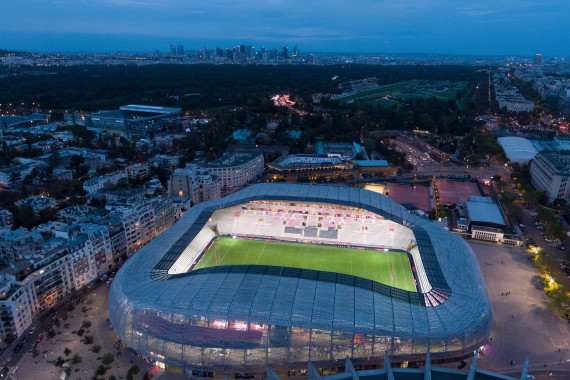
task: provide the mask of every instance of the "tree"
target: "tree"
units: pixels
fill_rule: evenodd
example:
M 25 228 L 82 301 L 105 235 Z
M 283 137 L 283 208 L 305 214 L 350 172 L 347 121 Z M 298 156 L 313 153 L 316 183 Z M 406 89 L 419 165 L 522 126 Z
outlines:
M 59 356 L 54 363 L 55 366 L 60 367 L 65 363 L 65 359 L 63 357 Z
M 31 206 L 26 204 L 22 204 L 19 208 L 16 218 L 19 224 L 24 227 L 29 228 L 33 227 L 36 223 L 36 216 L 34 211 Z
M 126 178 L 120 178 L 117 182 L 115 186 L 115 189 L 119 190 L 120 189 L 127 189 L 131 187 L 128 179 Z
M 87 329 L 92 325 L 91 321 L 87 320 L 83 320 L 82 324 L 82 328 Z
M 549 236 L 555 239 L 562 241 L 566 238 L 566 234 L 560 223 L 556 222 L 548 226 L 545 232 L 547 236 Z
M 55 330 L 51 329 L 53 330 L 50 330 L 47 334 L 47 335 L 50 339 L 56 336 L 56 334 Z
M 553 207 L 555 207 L 557 209 L 562 209 L 567 206 L 566 205 L 567 203 L 565 199 L 560 198 L 556 198 L 553 202 Z
M 143 376 L 143 379 L 141 380 L 151 380 L 151 377 L 148 372 L 145 372 Z
M 40 223 L 44 223 L 57 220 L 57 215 L 58 209 L 55 207 L 47 207 L 41 210 L 40 210 L 38 218 Z
M 12 333 L 8 333 L 5 338 L 5 343 L 9 345 L 16 340 L 17 336 Z
M 537 219 L 542 223 L 549 225 L 555 222 L 556 218 L 554 214 L 551 210 L 543 208 L 540 208 L 537 212 Z
M 71 157 L 69 165 L 69 169 L 76 170 L 78 170 L 80 166 L 82 166 L 84 163 L 84 157 L 80 155 L 73 155 Z
M 84 339 L 84 343 L 88 345 L 88 344 L 92 344 L 94 341 L 94 337 L 91 335 L 86 335 Z
M 134 365 L 128 370 L 126 378 L 128 380 L 134 380 L 138 375 L 140 371 L 140 368 L 136 365 Z
M 538 203 L 538 199 L 537 195 L 535 191 L 525 191 L 523 195 L 523 199 L 528 203 L 532 205 L 536 205 Z
M 537 198 L 539 203 L 546 206 L 548 203 L 548 194 L 546 190 L 537 190 L 536 193 Z
M 511 222 L 520 222 L 523 218 L 523 213 L 520 207 L 519 207 L 514 204 L 510 204 L 506 206 L 506 211 L 508 215 L 511 220 Z
M 79 354 L 75 354 L 72 359 L 71 362 L 73 364 L 78 364 L 82 362 L 82 358 Z
M 60 155 L 58 150 L 54 149 L 52 149 L 52 151 L 48 159 L 48 165 L 54 168 L 56 168 L 60 165 L 61 161 Z
M 65 356 L 69 356 L 69 354 L 73 351 L 70 348 L 66 347 L 65 346 L 64 352 Z
M 101 346 L 99 345 L 94 345 L 92 348 L 92 352 L 97 353 L 99 353 L 101 349 Z
M 114 355 L 111 353 L 106 353 L 102 358 L 101 360 L 104 365 L 108 365 L 112 363 L 114 360 Z
M 105 365 L 100 365 L 96 368 L 95 373 L 96 375 L 101 376 L 105 375 L 107 371 L 107 370 Z
M 161 182 L 162 186 L 166 188 L 168 185 L 168 181 L 170 177 L 170 170 L 167 169 L 161 166 L 155 167 L 157 166 L 152 166 L 150 171 L 151 175 L 156 175 L 159 181 Z
M 70 128 L 75 140 L 79 146 L 89 147 L 93 147 L 93 143 L 92 141 L 95 135 L 92 131 L 88 130 L 85 126 L 75 124 Z

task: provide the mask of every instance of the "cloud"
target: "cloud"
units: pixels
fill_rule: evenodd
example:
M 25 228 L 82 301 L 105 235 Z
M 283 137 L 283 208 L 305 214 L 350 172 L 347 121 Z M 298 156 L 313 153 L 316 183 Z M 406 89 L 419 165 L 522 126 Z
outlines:
M 5 47 L 27 49 L 40 44 L 32 38 L 24 37 L 33 34 L 41 36 L 58 36 L 53 44 L 76 44 L 82 48 L 89 48 L 104 39 L 110 50 L 141 50 L 136 43 L 162 45 L 164 40 L 189 45 L 187 49 L 228 43 L 265 44 L 269 42 L 279 45 L 291 42 L 308 49 L 335 49 L 335 40 L 341 49 L 381 49 L 387 40 L 402 51 L 434 50 L 460 45 L 466 52 L 480 45 L 483 50 L 492 44 L 516 50 L 536 49 L 526 42 L 529 36 L 539 45 L 558 46 L 558 52 L 564 51 L 570 44 L 567 0 L 480 0 L 476 2 L 464 0 L 363 0 L 354 3 L 343 0 L 249 0 L 245 2 L 232 2 L 225 0 L 6 0 L 0 0 L 3 7 L 0 17 L 0 42 Z M 63 35 L 80 34 L 82 43 Z

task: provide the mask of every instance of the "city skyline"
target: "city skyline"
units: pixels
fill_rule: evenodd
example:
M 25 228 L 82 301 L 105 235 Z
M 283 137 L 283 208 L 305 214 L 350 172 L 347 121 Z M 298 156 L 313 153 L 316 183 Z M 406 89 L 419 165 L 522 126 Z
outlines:
M 530 1 L 482 1 L 476 6 L 455 3 L 445 0 L 417 2 L 406 1 L 393 4 L 383 1 L 347 5 L 328 2 L 325 6 L 319 2 L 307 4 L 291 1 L 249 2 L 246 10 L 222 1 L 194 3 L 191 9 L 178 0 L 167 0 L 159 4 L 143 0 L 104 0 L 92 2 L 81 2 L 26 0 L 5 4 L 6 11 L 0 17 L 0 48 L 11 50 L 66 52 L 149 52 L 157 50 L 166 52 L 170 44 L 183 45 L 189 50 L 233 46 L 245 43 L 258 47 L 298 46 L 304 52 L 456 54 L 461 55 L 532 55 L 539 51 L 546 56 L 565 56 L 570 34 L 565 19 L 568 13 L 563 11 L 565 3 L 558 0 L 538 4 Z

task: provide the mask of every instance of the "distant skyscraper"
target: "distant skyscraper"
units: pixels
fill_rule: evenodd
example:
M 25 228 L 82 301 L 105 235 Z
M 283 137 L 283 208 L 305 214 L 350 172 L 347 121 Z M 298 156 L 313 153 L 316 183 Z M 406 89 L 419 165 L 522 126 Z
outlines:
M 287 47 L 283 47 L 281 50 L 281 56 L 284 58 L 288 58 L 288 49 Z
M 299 51 L 297 45 L 295 45 L 295 46 L 291 51 L 291 56 L 292 58 L 296 58 L 299 54 Z
M 246 45 L 245 48 L 245 52 L 246 58 L 252 58 L 254 54 L 255 50 L 255 48 L 251 45 Z
M 172 55 L 176 55 L 176 48 L 175 46 L 171 44 L 170 47 L 170 52 Z
M 542 54 L 536 54 L 535 57 L 534 63 L 537 65 L 541 65 L 542 63 Z
M 184 47 L 182 45 L 178 45 L 178 50 L 177 48 L 178 55 L 184 55 Z

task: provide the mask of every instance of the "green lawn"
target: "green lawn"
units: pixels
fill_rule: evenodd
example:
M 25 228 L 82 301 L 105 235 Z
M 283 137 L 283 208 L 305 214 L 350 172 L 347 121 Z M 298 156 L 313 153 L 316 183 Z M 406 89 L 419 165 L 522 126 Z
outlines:
M 444 100 L 456 100 L 457 92 L 462 92 L 461 104 L 459 104 L 460 108 L 465 106 L 464 102 L 468 102 L 467 94 L 470 88 L 468 82 L 438 81 L 411 80 L 382 86 L 376 89 L 361 92 L 344 97 L 339 99 L 341 103 L 347 103 L 354 100 L 371 101 L 377 100 L 387 95 L 393 96 L 394 100 L 399 100 L 403 101 L 415 98 L 428 97 L 435 97 Z M 377 104 L 368 103 L 374 105 L 379 105 Z M 396 105 L 397 103 L 391 104 Z
M 328 246 L 281 242 L 272 242 L 218 237 L 213 245 L 204 255 L 194 269 L 226 265 L 262 265 L 288 267 L 340 273 L 357 276 L 409 291 L 416 291 L 412 273 L 406 253 L 391 251 L 382 251 L 342 248 Z

